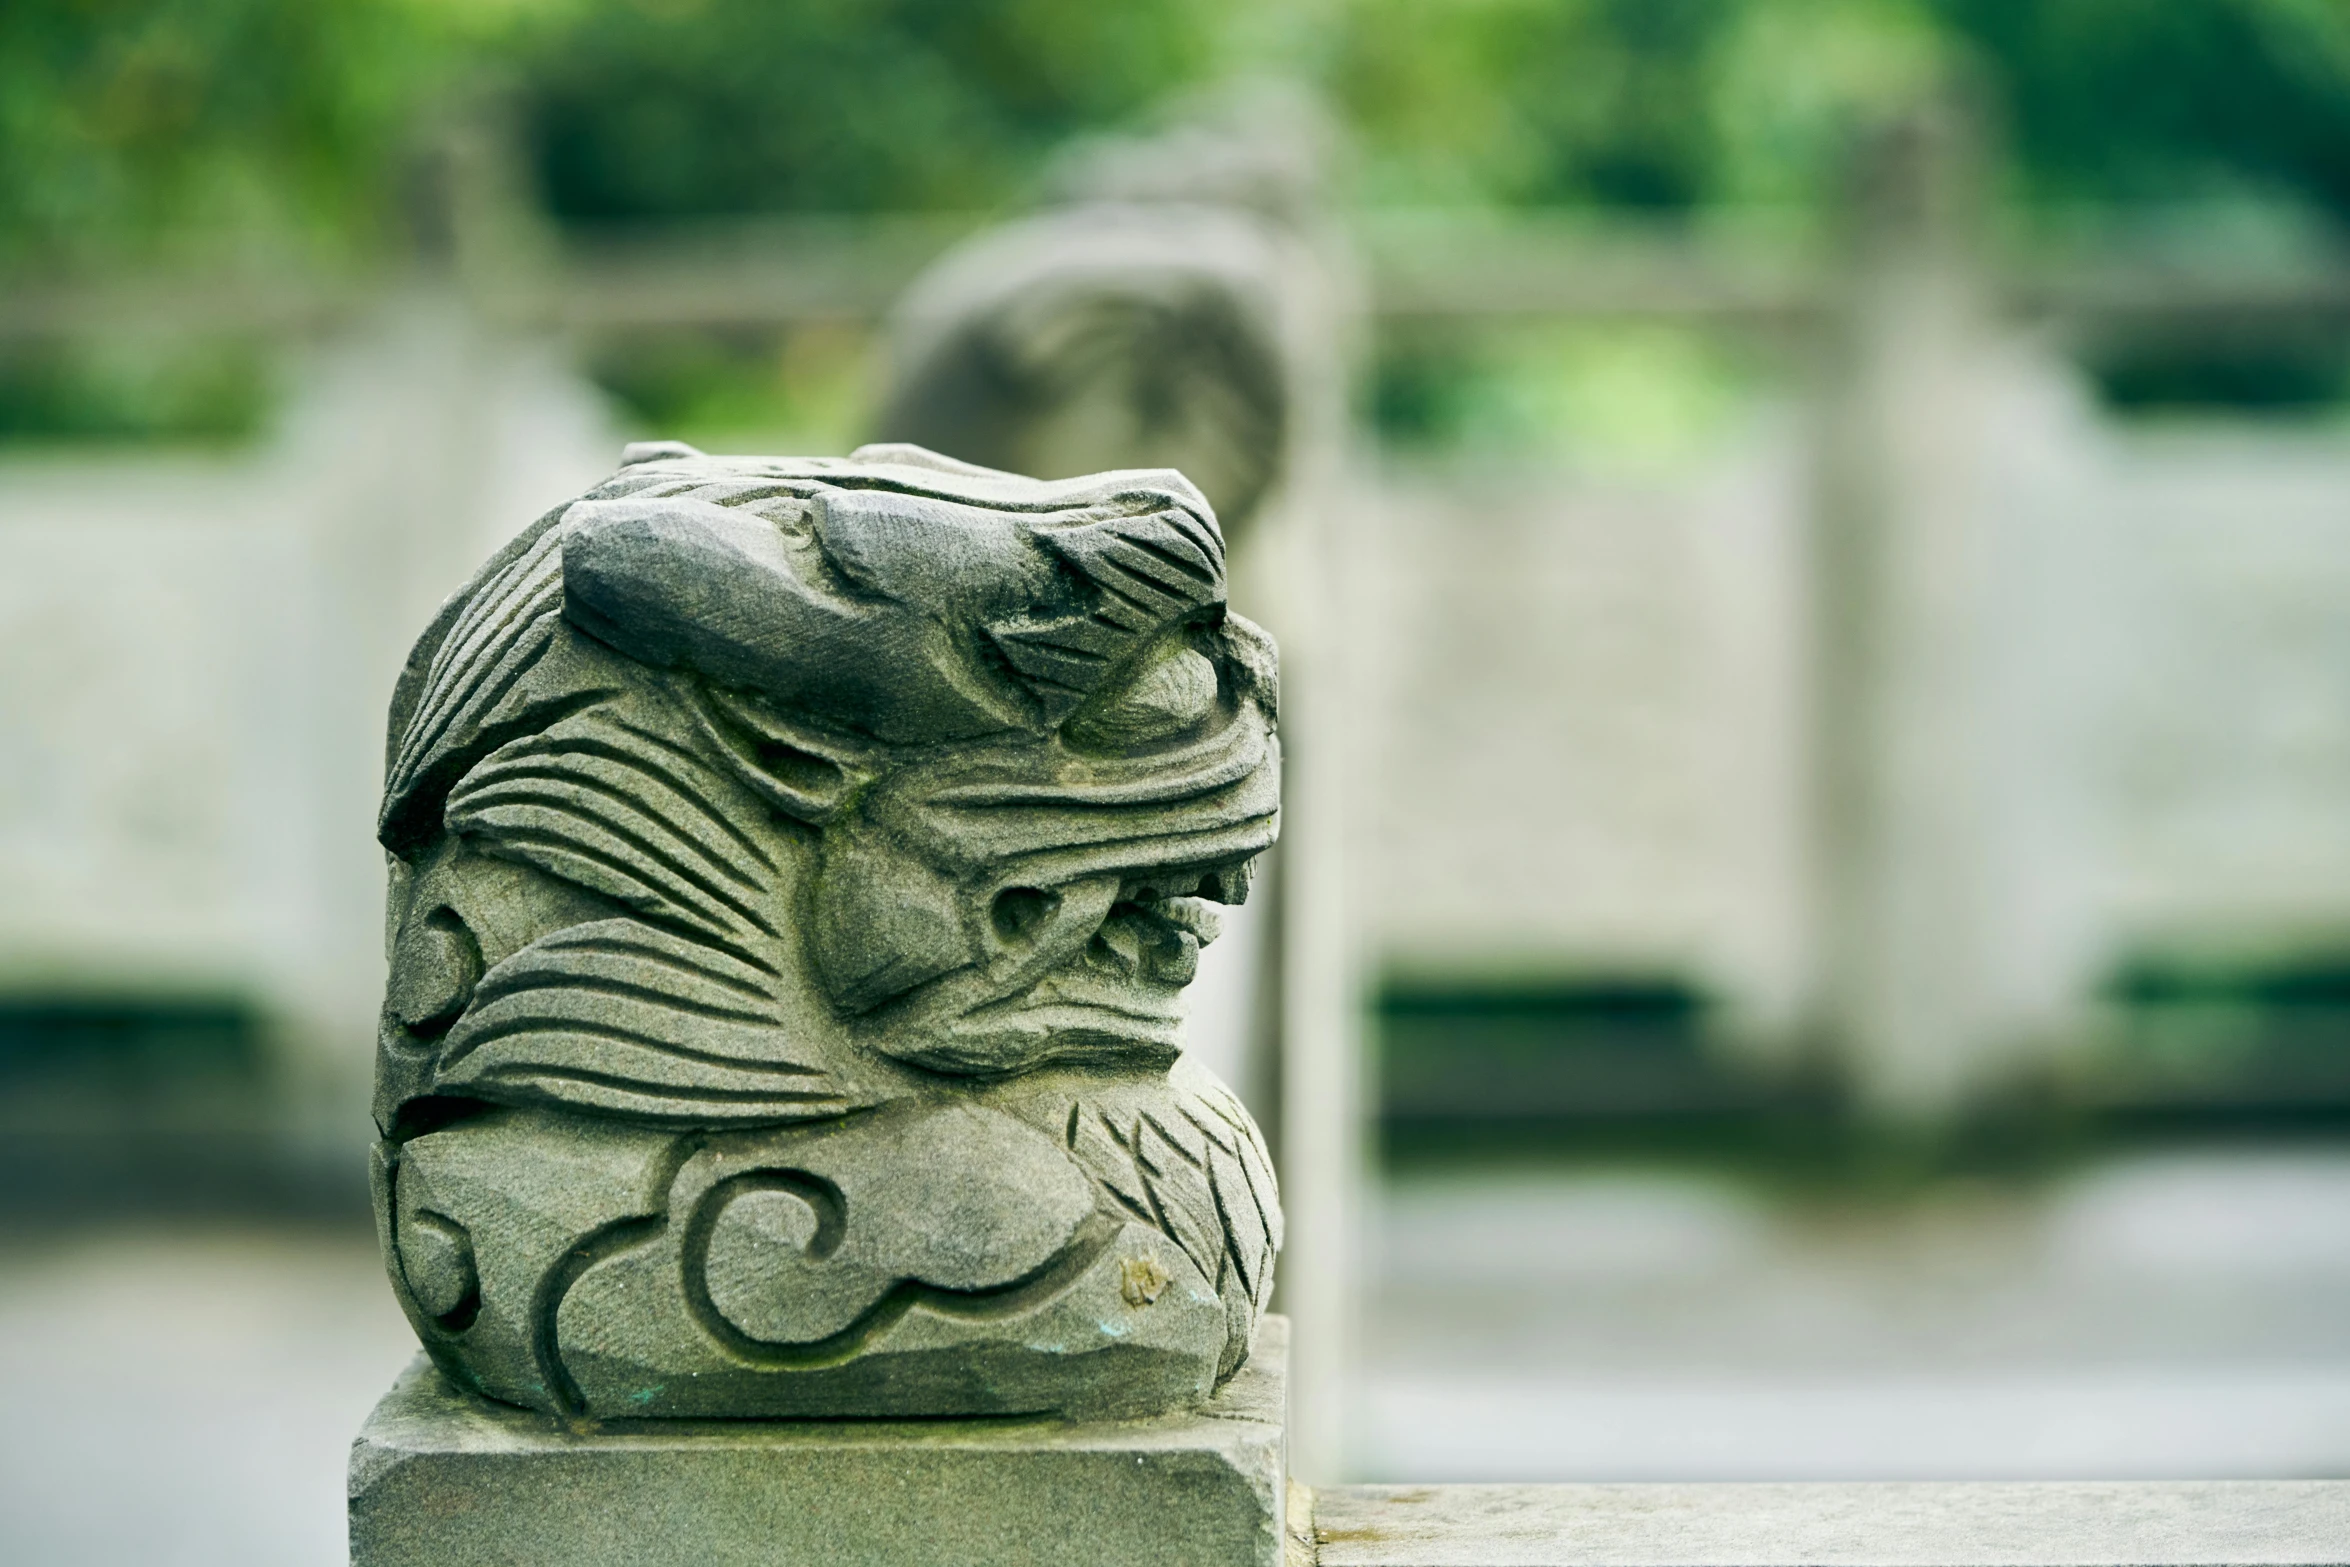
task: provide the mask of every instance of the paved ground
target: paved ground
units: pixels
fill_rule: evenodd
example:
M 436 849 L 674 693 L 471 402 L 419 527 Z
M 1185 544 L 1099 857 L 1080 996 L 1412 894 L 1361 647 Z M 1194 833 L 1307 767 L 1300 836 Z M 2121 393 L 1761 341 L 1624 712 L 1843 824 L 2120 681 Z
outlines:
M 115 1230 L 67 1240 L 15 1241 L 0 1252 L 0 1387 L 6 1390 L 0 1441 L 0 1558 L 29 1567 L 321 1566 L 344 1561 L 343 1470 L 348 1446 L 366 1412 L 415 1348 L 381 1275 L 372 1237 L 362 1229 L 262 1233 L 215 1227 L 172 1231 Z
M 2183 1152 L 2109 1162 L 2030 1188 L 1958 1182 L 1863 1208 L 1784 1200 L 1705 1177 L 1618 1173 L 1492 1181 L 1423 1181 L 1390 1190 L 1378 1234 L 1383 1261 L 1371 1311 L 1360 1464 L 1390 1480 L 2350 1476 L 2350 1152 Z
M 1625 1173 L 1407 1182 L 1386 1194 L 1362 1408 L 1365 1474 L 1412 1479 L 2350 1475 L 2350 1148 L 2338 1153 L 2179 1154 L 2112 1162 L 2033 1189 L 1957 1183 L 1875 1207 L 1822 1206 L 1704 1177 Z M 0 1559 L 45 1567 L 324 1564 L 341 1561 L 341 1467 L 350 1434 L 412 1349 L 363 1232 L 185 1225 L 0 1242 Z

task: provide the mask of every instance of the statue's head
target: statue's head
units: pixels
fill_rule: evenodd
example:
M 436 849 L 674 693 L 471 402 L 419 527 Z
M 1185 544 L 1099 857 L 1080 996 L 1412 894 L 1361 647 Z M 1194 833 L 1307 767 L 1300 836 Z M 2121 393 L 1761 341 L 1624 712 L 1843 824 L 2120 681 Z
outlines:
M 1164 1064 L 1180 1046 L 1181 994 L 1222 904 L 1245 897 L 1251 860 L 1273 840 L 1278 802 L 1274 651 L 1264 635 L 1226 609 L 1222 539 L 1206 502 L 1174 472 L 1124 472 L 1050 484 L 948 462 L 913 448 L 867 448 L 848 460 L 710 459 L 683 447 L 653 447 L 588 496 L 545 517 L 467 584 L 419 644 L 394 705 L 380 835 L 396 861 L 383 1120 L 432 1095 L 564 1105 L 671 1121 L 736 1122 L 879 1101 L 900 1071 L 996 1078 L 1055 1062 Z

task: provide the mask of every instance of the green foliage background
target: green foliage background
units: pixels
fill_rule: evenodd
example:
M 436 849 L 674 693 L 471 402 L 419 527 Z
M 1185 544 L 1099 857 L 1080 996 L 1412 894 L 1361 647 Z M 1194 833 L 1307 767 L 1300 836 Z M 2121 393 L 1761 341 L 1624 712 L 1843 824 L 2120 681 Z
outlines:
M 333 0 L 15 0 L 0 9 L 0 264 L 70 268 L 253 253 L 321 258 L 365 255 L 396 232 L 403 177 L 421 133 L 465 95 L 491 90 L 515 108 L 537 190 L 561 220 L 597 224 L 767 211 L 989 206 L 1014 197 L 1041 157 L 1071 132 L 1125 120 L 1179 88 L 1247 70 L 1277 71 L 1321 85 L 1352 127 L 1362 199 L 1422 203 L 1583 204 L 1677 213 L 1730 202 L 1815 202 L 1851 123 L 1944 73 L 1972 75 L 2005 123 L 2010 191 L 2025 199 L 2145 198 L 2250 190 L 2350 212 L 2350 9 L 2338 0 L 1255 0 Z
M 0 264 L 62 272 L 100 265 L 188 262 L 259 250 L 313 257 L 341 252 L 374 227 L 387 198 L 394 150 L 440 69 L 450 64 L 466 36 L 444 17 L 389 0 L 12 0 L 0 9 Z
M 1185 89 L 1255 73 L 1306 81 L 1336 108 L 1353 147 L 1342 195 L 1357 204 L 1450 207 L 1568 206 L 1673 225 L 1761 213 L 1800 235 L 1824 209 L 1854 128 L 1943 83 L 1961 83 L 1992 111 L 1996 189 L 2020 224 L 2108 203 L 2238 205 L 2323 231 L 2350 216 L 2350 0 L 1116 0 L 11 0 L 0 8 L 0 276 L 29 281 L 175 269 L 361 271 L 399 264 L 422 243 L 433 150 L 487 110 L 510 129 L 523 187 L 561 227 L 584 231 L 769 213 L 993 209 L 1018 200 L 1043 159 L 1072 134 L 1130 121 Z M 1398 439 L 1551 425 L 1572 409 L 1711 407 L 1727 373 L 1687 342 L 1513 337 L 1386 346 L 1374 412 Z M 166 350 L 51 344 L 0 351 L 0 432 L 133 436 L 153 427 L 212 437 L 249 431 L 268 398 L 254 344 L 179 344 Z M 649 422 L 672 426 L 776 401 L 787 360 L 798 398 L 848 406 L 853 351 L 761 341 L 632 345 L 616 394 Z M 2340 356 L 2329 344 L 2290 385 L 2255 366 L 2256 402 L 2335 397 L 2344 382 Z M 2150 402 L 2173 396 L 2176 365 L 2129 371 Z M 2187 224 L 2206 248 L 2238 242 L 2202 215 Z M 2188 366 L 2188 390 L 2218 383 Z
M 1036 161 L 1073 132 L 1118 120 L 1216 67 L 1224 20 L 1221 0 L 1124 0 L 1118 4 L 1031 0 L 975 5 L 963 0 L 703 0 L 699 3 L 590 5 L 530 31 L 510 56 L 536 166 L 552 210 L 572 222 L 659 219 L 779 209 L 854 210 L 988 206 L 1013 191 Z

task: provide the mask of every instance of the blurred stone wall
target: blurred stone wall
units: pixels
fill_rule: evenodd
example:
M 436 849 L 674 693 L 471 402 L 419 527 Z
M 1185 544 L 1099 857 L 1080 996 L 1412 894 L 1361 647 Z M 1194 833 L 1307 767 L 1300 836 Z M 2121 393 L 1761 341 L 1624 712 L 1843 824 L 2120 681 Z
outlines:
M 410 637 L 485 553 L 534 514 L 608 473 L 618 447 L 599 397 L 555 350 L 486 333 L 452 300 L 419 293 L 298 354 L 283 421 L 251 452 L 17 454 L 0 468 L 0 885 L 0 999 L 240 997 L 267 1019 L 285 1087 L 323 1123 L 358 1113 L 380 984 L 380 859 L 370 838 L 385 696 Z M 1562 976 L 1674 978 L 1715 1002 L 1714 1035 L 1764 1062 L 1798 1050 L 1817 999 L 1811 434 L 1802 408 L 1776 406 L 1686 471 L 1634 478 L 1552 465 L 1383 458 L 1351 475 L 1331 526 L 1350 769 L 1349 872 L 1375 972 L 1477 984 Z M 1948 780 L 1968 822 L 1971 970 L 1987 1024 L 1910 1099 L 1930 1110 L 2096 1049 L 2111 976 L 2143 953 L 2337 954 L 2350 945 L 2350 434 L 2215 422 L 2121 427 L 2102 420 L 2053 354 L 2010 343 L 1991 356 L 1983 480 L 1956 515 L 1973 540 L 1982 622 L 1963 669 L 1974 749 Z M 1854 1072 L 1899 1078 L 1860 1041 Z
M 197 455 L 135 450 L 17 455 L 0 467 L 0 790 L 0 1001 L 62 1003 L 219 998 L 250 1008 L 264 1023 L 274 1067 L 267 1089 L 295 1121 L 360 1134 L 382 976 L 382 855 L 371 842 L 386 703 L 409 642 L 478 562 L 532 517 L 608 473 L 618 454 L 597 396 L 550 352 L 485 336 L 455 302 L 427 294 L 394 300 L 336 339 L 290 352 L 283 418 L 251 452 Z
M 2211 420 L 2128 427 L 2101 418 L 2063 361 L 2021 342 L 1985 352 L 1980 472 L 1947 516 L 1971 570 L 1964 645 L 1934 651 L 1940 668 L 1898 717 L 1936 764 L 1908 783 L 1933 795 L 1923 819 L 1958 834 L 1922 845 L 1937 905 L 1921 942 L 1967 991 L 1968 1022 L 1921 1062 L 1872 1037 L 1850 1042 L 1845 1063 L 1865 1098 L 1902 1113 L 1942 1114 L 2031 1075 L 2094 1074 L 2111 1035 L 2114 978 L 2140 961 L 2335 962 L 2350 946 L 2350 433 Z M 1678 981 L 1710 1002 L 1712 1041 L 1768 1062 L 1816 1046 L 1824 933 L 1818 887 L 1817 626 L 1810 526 L 1816 479 L 1797 410 L 1766 411 L 1708 462 L 1670 478 L 1622 479 L 1561 467 L 1388 463 L 1353 522 L 1350 660 L 1361 805 L 1354 851 L 1379 971 L 1410 984 Z

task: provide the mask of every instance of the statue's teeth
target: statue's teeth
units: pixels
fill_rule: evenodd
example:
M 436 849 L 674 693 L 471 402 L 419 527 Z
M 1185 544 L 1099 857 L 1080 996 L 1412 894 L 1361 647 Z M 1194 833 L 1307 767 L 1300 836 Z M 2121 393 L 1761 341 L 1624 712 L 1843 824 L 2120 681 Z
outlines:
M 1221 932 L 1222 917 L 1209 902 L 1197 897 L 1170 898 L 1153 910 L 1179 929 L 1189 933 L 1203 946 L 1212 943 Z
M 1236 907 L 1246 902 L 1253 881 L 1254 861 L 1245 862 L 1209 871 L 1199 880 L 1198 891 L 1200 896 L 1214 902 Z
M 1139 967 L 1141 956 L 1141 939 L 1130 920 L 1113 917 L 1094 936 L 1088 948 L 1088 955 L 1096 961 L 1122 975 L 1131 974 Z

